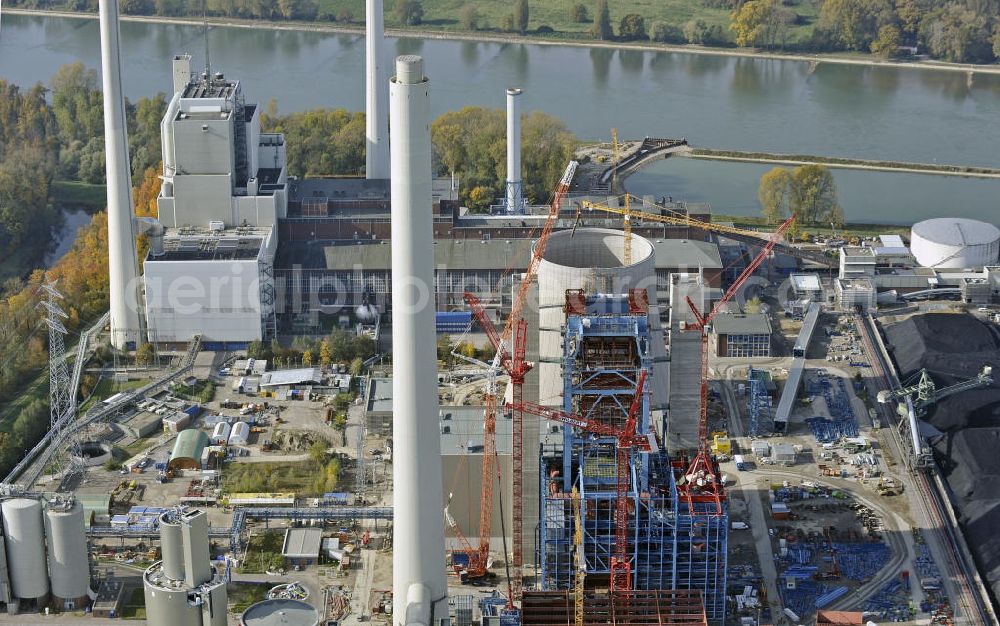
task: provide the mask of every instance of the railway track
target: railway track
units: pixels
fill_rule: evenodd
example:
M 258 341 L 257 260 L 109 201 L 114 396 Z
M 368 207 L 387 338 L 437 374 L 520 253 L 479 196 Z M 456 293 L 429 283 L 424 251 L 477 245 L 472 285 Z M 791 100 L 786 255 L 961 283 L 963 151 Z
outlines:
M 925 535 L 930 535 L 928 543 L 932 550 L 936 544 L 946 563 L 935 557 L 946 584 L 951 584 L 954 592 L 949 595 L 952 600 L 956 623 L 979 624 L 988 625 L 997 623 L 992 608 L 981 587 L 974 567 L 965 556 L 960 548 L 961 539 L 948 517 L 943 495 L 933 483 L 929 474 L 918 471 L 910 475 L 910 481 L 918 491 L 918 497 L 911 500 L 920 503 L 919 507 L 928 524 Z M 873 379 L 879 390 L 898 388 L 898 381 L 892 366 L 883 350 L 879 347 L 874 322 L 870 314 L 858 315 L 854 320 L 875 375 Z M 900 441 L 896 414 L 884 405 L 879 405 L 877 409 L 885 423 L 889 425 L 893 433 L 891 437 L 895 453 L 904 465 L 910 452 L 905 443 Z

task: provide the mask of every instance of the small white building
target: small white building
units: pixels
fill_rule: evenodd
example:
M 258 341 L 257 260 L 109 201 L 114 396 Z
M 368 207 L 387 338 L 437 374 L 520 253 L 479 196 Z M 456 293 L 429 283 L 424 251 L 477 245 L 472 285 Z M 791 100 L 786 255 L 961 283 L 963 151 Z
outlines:
M 225 445 L 228 443 L 232 430 L 232 428 L 228 422 L 222 421 L 217 424 L 213 432 L 211 439 L 212 444 Z
M 236 423 L 232 428 L 232 430 L 228 440 L 228 445 L 233 446 L 242 445 L 246 445 L 248 442 L 250 431 L 249 425 L 245 422 L 240 421 Z
M 772 449 L 772 458 L 775 462 L 780 463 L 793 464 L 796 460 L 797 454 L 794 446 L 786 443 L 780 443 L 774 445 Z

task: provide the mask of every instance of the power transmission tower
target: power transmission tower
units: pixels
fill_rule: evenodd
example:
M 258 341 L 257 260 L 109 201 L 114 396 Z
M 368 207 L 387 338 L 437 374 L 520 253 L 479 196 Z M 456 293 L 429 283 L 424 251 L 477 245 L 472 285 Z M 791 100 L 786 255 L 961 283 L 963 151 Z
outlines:
M 49 367 L 50 389 L 50 429 L 57 430 L 73 410 L 68 367 L 66 360 L 64 338 L 68 331 L 62 321 L 68 317 L 59 304 L 63 297 L 56 288 L 55 281 L 42 284 L 46 299 L 41 301 L 40 306 L 46 310 L 45 322 L 49 331 Z

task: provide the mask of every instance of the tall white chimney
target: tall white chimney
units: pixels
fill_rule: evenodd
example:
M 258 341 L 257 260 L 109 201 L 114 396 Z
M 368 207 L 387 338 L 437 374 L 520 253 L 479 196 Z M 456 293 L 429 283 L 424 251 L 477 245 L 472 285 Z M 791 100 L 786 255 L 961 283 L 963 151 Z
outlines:
M 522 90 L 518 88 L 508 88 L 506 92 L 507 96 L 507 160 L 506 205 L 508 213 L 524 214 L 525 210 L 523 195 L 521 171 L 521 136 L 520 101 Z
M 393 623 L 402 626 L 435 626 L 439 619 L 448 617 L 446 572 L 445 568 L 442 475 L 438 421 L 433 255 L 429 86 L 421 56 L 401 56 L 396 59 L 396 76 L 390 81 L 391 131 L 392 330 L 393 378 L 393 437 L 395 444 L 393 463 Z
M 133 216 L 130 164 L 121 73 L 121 61 L 119 41 L 119 10 L 117 0 L 99 0 L 106 162 L 111 334 L 112 345 L 123 349 L 128 342 L 140 342 L 142 338 L 138 291 L 138 264 L 132 220 Z
M 366 0 L 366 179 L 384 179 L 389 177 L 389 134 L 387 95 L 387 81 L 384 48 L 384 20 L 382 0 Z

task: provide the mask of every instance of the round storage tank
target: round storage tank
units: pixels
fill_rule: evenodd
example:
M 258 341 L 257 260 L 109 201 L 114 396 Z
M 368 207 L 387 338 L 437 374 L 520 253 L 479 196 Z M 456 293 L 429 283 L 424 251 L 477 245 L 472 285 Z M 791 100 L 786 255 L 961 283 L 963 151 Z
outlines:
M 319 615 L 315 608 L 305 602 L 289 599 L 266 600 L 252 605 L 241 615 L 240 626 L 316 626 L 319 622 Z
M 938 269 L 954 269 L 977 268 L 996 263 L 1000 254 L 1000 230 L 995 225 L 973 219 L 948 217 L 925 220 L 914 224 L 911 230 L 911 252 L 921 266 Z
M 565 322 L 564 306 L 566 289 L 582 289 L 588 294 L 624 294 L 630 289 L 646 289 L 650 307 L 656 305 L 656 283 L 654 249 L 653 244 L 645 238 L 633 234 L 631 244 L 631 264 L 625 265 L 624 235 L 622 231 L 596 228 L 580 228 L 575 231 L 559 231 L 551 235 L 537 273 L 539 317 L 539 403 L 547 405 L 558 405 L 562 403 L 563 381 L 559 360 L 562 356 L 562 337 L 559 329 Z M 652 315 L 653 328 L 658 328 L 657 317 Z
M 58 601 L 65 603 L 72 602 L 75 609 L 87 599 L 89 588 L 89 569 L 83 506 L 76 500 L 69 502 L 50 502 L 46 514 L 46 536 L 48 548 L 49 572 L 52 593 Z
M 17 498 L 4 501 L 0 507 L 2 511 L 8 565 L 13 595 L 21 599 L 33 599 L 42 598 L 48 594 L 49 589 L 43 531 L 42 508 L 40 501 L 26 498 Z
M 201 603 L 188 603 L 188 591 L 183 584 L 178 585 L 164 576 L 160 562 L 156 562 L 146 570 L 144 577 L 144 596 L 146 611 L 146 621 L 149 626 L 175 626 L 183 624 L 202 625 Z

